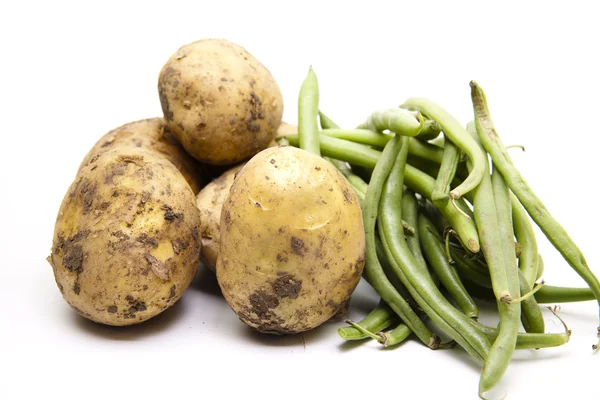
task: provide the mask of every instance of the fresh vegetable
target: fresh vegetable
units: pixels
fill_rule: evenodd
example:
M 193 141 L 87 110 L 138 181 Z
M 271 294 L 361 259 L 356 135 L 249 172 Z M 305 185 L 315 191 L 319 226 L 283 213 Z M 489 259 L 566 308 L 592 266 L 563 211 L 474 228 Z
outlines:
M 200 233 L 202 246 L 201 259 L 206 266 L 213 271 L 215 271 L 218 256 L 220 247 L 220 220 L 222 207 L 229 193 L 231 187 L 238 172 L 243 168 L 244 164 L 241 164 L 226 171 L 221 175 L 203 188 L 196 197 L 196 203 L 200 213 Z
M 198 229 L 200 217 L 191 188 L 173 164 L 166 159 L 148 150 L 127 147 L 108 151 L 92 159 L 80 172 L 65 196 L 59 211 L 55 227 L 52 250 L 49 261 L 52 266 L 57 285 L 68 304 L 80 314 L 91 320 L 110 325 L 129 325 L 142 322 L 160 313 L 175 303 L 191 283 L 198 265 L 201 246 Z
M 186 45 L 178 49 L 165 64 L 159 76 L 158 90 L 166 124 L 168 128 L 176 137 L 190 155 L 203 162 L 219 165 L 233 165 L 251 157 L 266 147 L 275 136 L 283 114 L 283 100 L 279 87 L 270 72 L 252 55 L 242 47 L 225 40 L 215 39 L 204 39 Z
M 198 193 L 208 180 L 206 167 L 187 154 L 177 141 L 168 131 L 162 118 L 152 118 L 128 123 L 110 131 L 100 138 L 84 158 L 80 166 L 79 172 L 96 157 L 110 150 L 126 147 L 136 147 L 154 151 L 169 160 L 181 173 L 190 185 L 194 193 Z

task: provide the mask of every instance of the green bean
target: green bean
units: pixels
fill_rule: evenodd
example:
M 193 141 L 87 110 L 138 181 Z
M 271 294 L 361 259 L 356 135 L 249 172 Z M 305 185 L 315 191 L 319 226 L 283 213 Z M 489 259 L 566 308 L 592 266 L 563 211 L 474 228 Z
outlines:
M 319 112 L 318 112 L 321 129 L 338 129 L 341 127 L 338 125 L 326 115 L 322 112 L 319 109 Z
M 516 343 L 516 349 L 518 350 L 557 347 L 566 344 L 570 338 L 571 332 L 565 327 L 566 332 L 559 334 L 529 333 L 518 333 Z M 475 326 L 485 334 L 486 334 L 490 341 L 494 341 L 498 338 L 499 330 L 474 322 Z
M 318 131 L 319 130 L 317 118 L 318 114 L 319 92 L 317 76 L 310 66 L 307 76 L 301 86 L 298 101 L 298 132 L 300 148 L 320 156 L 319 136 Z
M 380 332 L 379 335 L 381 338 L 380 342 L 386 347 L 390 347 L 398 344 L 405 340 L 412 333 L 410 329 L 406 324 L 401 323 L 395 327 L 392 331 L 388 332 Z
M 588 301 L 595 300 L 595 296 L 591 289 L 587 288 L 579 288 L 563 287 L 544 285 L 534 295 L 538 303 L 562 303 Z
M 336 159 L 348 162 L 353 165 L 365 167 L 373 169 L 381 156 L 382 152 L 365 145 L 323 135 L 320 135 L 320 146 L 322 155 Z M 289 135 L 284 137 L 288 140 L 290 145 L 297 146 L 299 145 L 298 135 Z
M 427 141 L 432 140 L 438 137 L 441 132 L 441 128 L 437 122 L 433 120 L 427 119 L 424 123 L 423 127 L 417 138 L 423 141 Z
M 421 131 L 424 124 L 424 120 L 418 112 L 413 112 L 399 108 L 392 108 L 390 109 L 382 110 L 373 112 L 367 119 L 367 121 L 363 124 L 365 128 L 375 131 L 382 132 L 388 130 L 398 135 L 414 137 L 418 135 Z
M 478 262 L 469 258 L 466 254 L 460 254 L 459 251 L 451 247 L 450 252 L 452 258 L 455 263 L 456 268 L 460 276 L 464 279 L 466 279 L 476 284 L 481 287 L 491 289 L 492 287 L 491 280 L 489 274 L 481 270 L 477 265 Z
M 450 186 L 455 176 L 459 162 L 460 156 L 460 150 L 450 141 L 446 141 L 444 146 L 443 155 L 440 165 L 439 171 L 434 186 L 431 197 L 433 203 L 440 207 L 444 206 L 448 202 L 449 198 Z
M 395 272 L 394 267 L 387 256 L 385 247 L 380 238 L 376 233 L 376 253 L 379 261 L 385 273 L 387 278 L 400 295 L 413 310 L 416 310 L 418 306 L 411 295 L 406 288 L 402 283 Z M 403 315 L 408 315 L 405 311 Z
M 449 202 L 444 206 L 438 209 L 458 234 L 462 243 L 473 253 L 479 252 L 480 248 L 479 239 L 474 221 L 470 218 L 466 217 L 463 213 L 471 214 L 471 212 L 465 204 L 463 204 L 464 200 L 460 198 L 455 204 L 462 208 L 463 214 L 453 204 Z M 405 184 L 414 191 L 419 193 L 430 201 L 435 181 L 428 175 L 408 164 L 405 171 Z
M 410 251 L 418 265 L 419 265 L 422 271 L 427 272 L 433 280 L 434 277 L 429 270 L 426 262 L 423 256 L 419 239 L 418 216 L 418 204 L 414 192 L 407 188 L 402 198 L 402 205 L 401 203 L 403 220 L 414 227 L 414 234 L 405 238 Z
M 359 325 L 365 330 L 376 334 L 392 325 L 397 317 L 393 310 L 382 300 L 380 300 L 377 306 L 363 319 L 357 323 Z M 368 335 L 353 326 L 347 326 L 349 327 L 338 328 L 338 334 L 345 340 L 360 340 L 368 338 Z
M 429 347 L 437 346 L 439 341 L 422 322 L 390 282 L 385 273 L 378 259 L 376 251 L 375 226 L 378 215 L 378 206 L 384 183 L 402 147 L 401 136 L 396 136 L 386 145 L 379 161 L 375 166 L 368 188 L 364 205 L 362 209 L 366 243 L 366 261 L 365 268 L 363 273 L 371 285 L 381 297 L 402 319 L 418 337 L 422 341 Z
M 543 315 L 537 301 L 537 298 L 533 296 L 529 296 L 521 302 L 521 322 L 526 332 L 531 333 L 545 333 L 545 324 Z M 519 269 L 519 282 L 521 294 L 527 293 L 532 290 L 524 274 Z
M 381 197 L 380 210 L 378 216 L 378 227 L 380 231 L 380 238 L 398 269 L 399 278 L 411 294 L 420 307 L 435 324 L 464 348 L 467 352 L 480 361 L 485 361 L 489 348 L 489 342 L 486 336 L 467 323 L 469 319 L 452 306 L 445 298 L 429 277 L 416 262 L 408 247 L 401 230 L 401 223 L 402 219 L 401 208 L 396 206 L 402 202 L 403 189 L 402 185 L 406 158 L 400 158 L 406 155 L 407 149 L 403 149 L 395 163 L 385 183 Z
M 489 112 L 484 91 L 472 80 L 471 89 L 476 124 L 478 133 L 485 148 L 498 168 L 505 178 L 510 188 L 542 231 L 569 264 L 584 280 L 593 291 L 600 307 L 600 283 L 598 279 L 590 269 L 582 253 L 563 227 L 550 213 L 541 201 L 535 194 L 520 173 L 514 166 L 493 125 Z M 600 337 L 600 325 L 597 331 Z M 598 349 L 598 345 L 594 345 L 594 349 Z
M 438 122 L 442 129 L 446 138 L 451 141 L 460 149 L 466 153 L 472 164 L 472 168 L 468 176 L 461 184 L 450 191 L 450 197 L 457 199 L 478 186 L 483 177 L 485 170 L 486 160 L 483 154 L 480 152 L 476 143 L 473 139 L 457 120 L 439 105 L 427 99 L 421 98 L 410 98 L 400 107 L 411 109 L 415 109 L 423 113 L 425 116 Z
M 423 214 L 418 215 L 418 225 L 419 237 L 425 257 L 433 268 L 441 283 L 454 299 L 465 315 L 470 318 L 477 319 L 479 314 L 477 306 L 462 284 L 455 269 L 449 263 L 440 238 L 437 233 L 434 224 Z
M 351 185 L 364 195 L 365 195 L 368 187 L 368 185 L 362 178 L 355 174 L 353 172 L 350 166 L 346 162 L 329 158 L 327 158 L 347 179 Z
M 425 142 L 417 140 L 411 140 L 409 143 L 409 149 L 408 147 L 409 154 L 434 162 L 439 165 L 442 161 L 443 155 L 444 150 L 443 149 Z
M 392 134 L 387 134 L 365 129 L 351 129 L 347 130 L 343 129 L 325 129 L 320 132 L 321 134 L 362 144 L 368 145 L 382 149 L 393 136 Z
M 521 247 L 521 253 L 519 257 L 519 269 L 522 271 L 530 290 L 533 288 L 534 283 L 537 279 L 538 249 L 535 233 L 532 226 L 528 215 L 515 196 L 511 194 L 512 211 L 515 236 L 517 241 Z

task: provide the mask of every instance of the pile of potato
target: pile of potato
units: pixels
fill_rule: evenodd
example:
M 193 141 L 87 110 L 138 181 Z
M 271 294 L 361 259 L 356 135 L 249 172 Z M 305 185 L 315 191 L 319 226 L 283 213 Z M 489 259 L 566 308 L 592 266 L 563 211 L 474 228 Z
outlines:
M 291 147 L 278 147 L 274 141 L 278 131 L 286 133 L 295 132 L 295 126 L 282 123 L 283 103 L 281 91 L 270 72 L 244 48 L 225 40 L 205 39 L 181 47 L 168 60 L 158 75 L 158 93 L 164 117 L 131 122 L 103 135 L 84 158 L 76 177 L 63 199 L 56 221 L 51 253 L 48 258 L 58 287 L 67 303 L 84 317 L 99 323 L 122 326 L 140 323 L 171 307 L 184 293 L 195 276 L 200 260 L 215 272 L 224 296 L 241 320 L 260 331 L 275 333 L 294 333 L 314 328 L 333 316 L 349 298 L 361 276 L 364 260 L 364 236 L 357 198 L 341 174 L 321 158 Z

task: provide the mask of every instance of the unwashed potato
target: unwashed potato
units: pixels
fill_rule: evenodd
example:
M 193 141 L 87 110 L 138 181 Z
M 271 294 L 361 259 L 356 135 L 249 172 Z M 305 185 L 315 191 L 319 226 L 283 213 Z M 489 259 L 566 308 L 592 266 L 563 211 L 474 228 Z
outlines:
M 194 193 L 198 193 L 207 181 L 205 175 L 204 166 L 187 154 L 177 141 L 166 129 L 162 118 L 153 118 L 132 122 L 119 127 L 107 133 L 101 137 L 84 158 L 80 166 L 79 172 L 95 157 L 107 151 L 128 146 L 142 148 L 154 151 L 162 155 L 175 165 L 190 185 Z
M 268 146 L 270 141 L 275 137 L 283 112 L 283 98 L 279 87 L 270 72 L 253 56 L 242 47 L 225 40 L 215 39 L 204 39 L 181 47 L 165 64 L 159 76 L 158 89 L 162 108 L 168 128 L 176 137 L 190 155 L 203 162 L 216 165 L 233 165 L 249 158 Z
M 188 287 L 197 269 L 201 247 L 198 229 L 200 222 L 199 212 L 195 205 L 195 197 L 189 185 L 173 164 L 152 151 L 136 148 L 118 148 L 94 157 L 80 172 L 64 197 L 56 222 L 51 255 L 48 259 L 53 269 L 57 285 L 66 301 L 80 314 L 94 321 L 110 325 L 128 325 L 138 323 L 153 317 L 175 303 Z
M 264 150 L 251 159 L 238 174 L 223 206 L 220 223 L 221 241 L 216 271 L 218 281 L 225 299 L 241 320 L 260 331 L 272 333 L 295 333 L 305 331 L 320 325 L 335 314 L 349 297 L 360 280 L 365 260 L 365 240 L 361 210 L 356 196 L 342 175 L 324 159 L 302 150 L 285 146 Z
M 200 211 L 201 222 L 200 231 L 202 245 L 201 258 L 205 265 L 213 271 L 215 271 L 220 245 L 220 218 L 222 207 L 228 195 L 237 173 L 244 166 L 241 164 L 228 170 L 203 188 L 197 196 L 197 206 Z

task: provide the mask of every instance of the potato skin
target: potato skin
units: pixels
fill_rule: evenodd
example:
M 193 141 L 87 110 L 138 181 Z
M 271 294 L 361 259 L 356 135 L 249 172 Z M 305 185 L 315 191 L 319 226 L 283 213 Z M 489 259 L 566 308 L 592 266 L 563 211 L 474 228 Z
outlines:
M 163 118 L 151 118 L 128 123 L 110 131 L 100 138 L 84 158 L 79 168 L 79 173 L 94 157 L 116 148 L 127 147 L 137 147 L 157 152 L 174 164 L 190 185 L 194 193 L 198 193 L 208 180 L 206 178 L 205 167 L 196 160 L 187 154 L 175 138 L 167 131 Z
M 203 188 L 196 196 L 197 206 L 200 211 L 201 226 L 200 231 L 202 247 L 201 254 L 201 260 L 210 270 L 215 271 L 220 245 L 220 218 L 222 207 L 228 195 L 230 189 L 233 184 L 236 174 L 240 171 L 244 164 L 241 164 L 228 170 Z
M 155 153 L 139 148 L 119 148 L 101 154 L 82 169 L 65 195 L 56 220 L 52 251 L 49 261 L 53 268 L 56 282 L 65 300 L 80 314 L 96 322 L 115 326 L 136 324 L 155 316 L 176 302 L 188 287 L 194 276 L 199 262 L 200 244 L 198 229 L 200 219 L 191 188 L 173 164 Z
M 233 165 L 249 158 L 266 147 L 275 136 L 283 114 L 283 98 L 279 87 L 270 72 L 253 56 L 242 47 L 225 40 L 215 39 L 205 39 L 182 46 L 166 63 L 159 74 L 158 90 L 163 112 L 168 128 L 176 137 L 190 155 L 203 162 L 216 165 Z
M 343 176 L 325 160 L 302 150 L 291 147 L 267 148 L 251 159 L 237 175 L 221 213 L 221 245 L 216 271 L 218 281 L 225 299 L 241 320 L 259 331 L 278 334 L 302 332 L 318 326 L 333 316 L 350 296 L 361 278 L 365 257 L 365 238 L 361 210 L 356 197 Z

